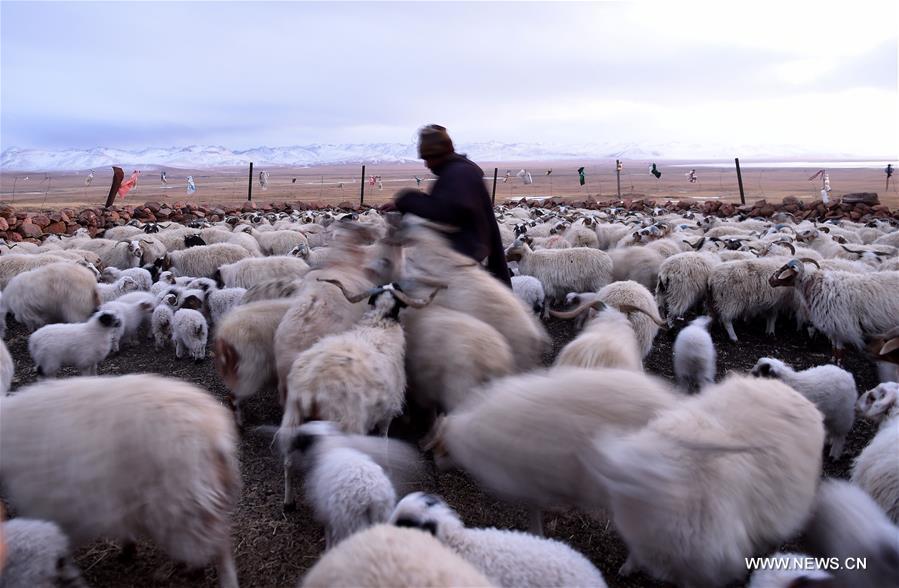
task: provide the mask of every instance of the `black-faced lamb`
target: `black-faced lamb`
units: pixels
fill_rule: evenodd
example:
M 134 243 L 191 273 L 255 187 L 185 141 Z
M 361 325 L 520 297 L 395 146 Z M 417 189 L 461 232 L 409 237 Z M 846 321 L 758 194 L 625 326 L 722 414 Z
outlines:
M 597 435 L 591 456 L 583 462 L 608 493 L 615 526 L 629 548 L 629 557 L 619 573 L 627 575 L 641 568 L 655 578 L 685 586 L 717 586 L 743 577 L 747 569 L 744 558 L 786 541 L 799 532 L 810 514 L 821 472 L 821 449 L 825 438 L 821 414 L 811 402 L 782 382 L 734 375 L 665 412 L 642 429 L 618 439 L 604 432 Z
M 154 540 L 171 558 L 196 566 L 216 563 L 220 587 L 236 588 L 238 584 L 230 543 L 230 515 L 237 502 L 241 484 L 236 453 L 236 433 L 230 413 L 205 391 L 182 381 L 150 375 L 132 375 L 116 377 L 84 377 L 44 381 L 24 388 L 12 397 L 0 398 L 0 471 L 4 484 L 4 496 L 19 515 L 56 522 L 76 548 L 101 537 L 130 542 L 141 536 Z M 140 508 L 135 508 L 135 497 L 139 497 Z
M 161 350 L 167 347 L 173 340 L 172 322 L 174 317 L 174 310 L 171 305 L 163 303 L 156 306 L 153 311 L 151 318 L 151 333 L 153 337 L 155 349 Z
M 398 504 L 389 519 L 392 525 L 426 530 L 478 569 L 495 584 L 504 588 L 543 588 L 549 586 L 572 586 L 605 588 L 606 584 L 599 570 L 581 554 L 562 542 L 535 536 L 518 531 L 489 528 L 466 528 L 457 513 L 438 497 L 420 492 L 405 496 Z
M 899 383 L 892 382 L 881 384 L 861 396 L 856 403 L 860 415 L 880 425 L 876 435 L 855 460 L 851 474 L 852 481 L 868 493 L 888 515 L 893 522 L 899 524 L 899 469 L 896 464 L 896 449 L 899 445 Z
M 74 366 L 83 375 L 96 375 L 98 364 L 108 356 L 112 349 L 117 330 L 122 324 L 122 319 L 115 310 L 101 310 L 84 323 L 58 324 L 47 325 L 37 330 L 29 337 L 28 344 L 29 352 L 35 364 L 37 373 L 41 377 L 55 377 L 59 369 L 64 366 Z
M 208 338 L 208 325 L 206 319 L 198 308 L 202 308 L 202 303 L 196 296 L 189 296 L 174 313 L 171 324 L 172 330 L 172 339 L 174 343 L 176 358 L 182 358 L 186 353 L 195 361 L 202 361 L 206 355 L 206 346 Z
M 132 292 L 100 306 L 100 310 L 116 312 L 121 322 L 115 329 L 116 333 L 113 338 L 112 345 L 112 352 L 118 352 L 121 346 L 125 344 L 130 344 L 136 341 L 139 330 L 150 317 L 156 305 L 154 297 L 150 293 L 140 292 Z
M 687 392 L 695 392 L 706 385 L 714 383 L 716 371 L 716 351 L 711 337 L 708 330 L 711 317 L 703 316 L 694 320 L 686 327 L 679 332 L 673 347 L 673 360 L 675 376 L 679 385 Z
M 789 364 L 773 358 L 760 358 L 751 371 L 752 376 L 777 379 L 784 382 L 814 403 L 824 417 L 824 422 L 831 448 L 829 454 L 832 459 L 838 459 L 842 453 L 846 437 L 854 422 L 855 405 L 858 397 L 857 389 L 852 374 L 834 365 L 823 365 L 796 372 Z
M 73 563 L 68 539 L 55 523 L 40 520 L 21 518 L 16 518 L 0 524 L 0 543 L 5 542 L 7 550 L 6 557 L 0 551 L 0 588 L 86 588 L 87 584 L 83 580 L 79 570 Z

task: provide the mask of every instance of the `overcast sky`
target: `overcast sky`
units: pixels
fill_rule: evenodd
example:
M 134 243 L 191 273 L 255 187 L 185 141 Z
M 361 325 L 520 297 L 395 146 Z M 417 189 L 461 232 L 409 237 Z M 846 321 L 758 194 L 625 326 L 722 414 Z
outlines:
M 417 127 L 430 121 L 446 125 L 458 143 L 485 141 L 574 144 L 597 142 L 750 145 L 796 145 L 814 151 L 882 156 L 899 154 L 899 93 L 897 89 L 897 47 L 899 3 L 854 1 L 835 4 L 780 2 L 657 3 L 268 3 L 0 3 L 0 147 L 132 147 L 216 144 L 232 148 L 328 143 L 411 142 Z

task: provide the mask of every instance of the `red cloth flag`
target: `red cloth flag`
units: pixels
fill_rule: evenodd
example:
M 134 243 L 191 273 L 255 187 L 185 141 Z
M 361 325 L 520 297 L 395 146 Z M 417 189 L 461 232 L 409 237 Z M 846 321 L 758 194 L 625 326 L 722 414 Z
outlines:
M 141 172 L 134 170 L 130 178 L 122 183 L 120 187 L 118 188 L 117 193 L 120 198 L 124 198 L 130 190 L 137 186 L 137 182 L 138 176 Z

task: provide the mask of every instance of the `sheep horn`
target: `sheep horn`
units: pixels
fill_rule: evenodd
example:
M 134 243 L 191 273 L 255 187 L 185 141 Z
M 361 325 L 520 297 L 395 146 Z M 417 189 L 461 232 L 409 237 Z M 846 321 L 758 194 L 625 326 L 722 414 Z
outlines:
M 317 278 L 317 281 L 329 283 L 337 286 L 348 301 L 352 303 L 356 303 L 366 298 L 376 294 L 384 289 L 381 287 L 375 287 L 354 295 L 350 295 L 340 281 L 332 279 Z
M 810 263 L 814 265 L 819 269 L 821 269 L 821 267 L 819 263 L 814 259 L 805 257 L 806 258 L 801 258 L 798 260 L 804 263 Z
M 895 337 L 885 341 L 879 351 L 877 355 L 884 356 L 895 351 L 899 350 L 899 337 Z
M 864 250 L 858 251 L 860 250 L 853 250 L 846 246 L 841 244 L 842 249 L 843 249 L 848 252 L 851 253 L 859 255 L 863 255 L 865 252 Z
M 701 238 L 694 244 L 685 239 L 682 241 L 688 244 L 695 250 L 700 250 L 702 246 L 703 246 L 706 239 L 704 236 Z
M 775 243 L 782 246 L 787 248 L 791 250 L 791 255 L 795 255 L 796 251 L 795 246 L 791 243 L 784 241 L 779 241 L 775 242 Z
M 594 300 L 583 305 L 573 310 L 562 312 L 551 309 L 548 311 L 551 316 L 562 319 L 571 319 L 578 316 L 590 307 L 598 311 L 599 311 L 605 308 L 605 303 L 600 300 Z
M 622 304 L 616 307 L 618 311 L 627 314 L 635 312 L 638 312 L 643 314 L 650 318 L 654 323 L 661 327 L 666 328 L 667 324 L 663 321 L 657 319 L 647 311 L 641 308 L 635 306 Z
M 128 245 L 130 244 L 130 241 L 126 240 L 122 240 L 124 241 L 120 241 L 114 246 L 118 246 L 123 244 Z
M 392 294 L 398 299 L 410 307 L 418 309 L 426 306 L 431 303 L 439 291 L 448 287 L 444 285 L 443 287 L 438 287 L 432 292 L 428 298 L 412 298 L 408 296 L 403 292 L 397 289 L 392 289 Z

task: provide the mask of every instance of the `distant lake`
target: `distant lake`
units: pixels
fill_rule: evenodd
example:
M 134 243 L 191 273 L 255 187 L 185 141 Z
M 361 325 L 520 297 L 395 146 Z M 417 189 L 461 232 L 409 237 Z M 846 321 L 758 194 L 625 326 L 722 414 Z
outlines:
M 857 168 L 885 168 L 887 164 L 892 163 L 897 167 L 896 162 L 884 161 L 829 161 L 769 162 L 761 162 L 751 161 L 749 162 L 741 162 L 741 168 L 814 168 L 818 169 Z M 676 164 L 665 167 L 698 168 L 734 168 L 734 162 L 709 162 L 707 163 L 683 164 Z

